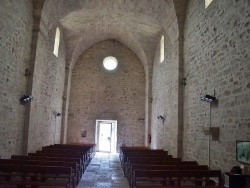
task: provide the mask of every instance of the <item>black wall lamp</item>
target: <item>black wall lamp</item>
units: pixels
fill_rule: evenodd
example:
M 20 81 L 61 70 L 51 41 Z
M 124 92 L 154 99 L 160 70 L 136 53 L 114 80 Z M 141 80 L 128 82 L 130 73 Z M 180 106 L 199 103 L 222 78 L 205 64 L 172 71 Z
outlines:
M 216 101 L 217 100 L 216 97 L 209 95 L 203 95 L 205 96 L 201 97 L 201 101 L 208 102 L 210 103 Z
M 60 116 L 63 115 L 59 112 L 54 110 L 53 113 L 53 114 L 55 118 Z
M 160 115 L 161 116 L 157 116 L 157 119 L 162 122 L 164 121 L 164 117 Z
M 26 77 L 31 76 L 31 72 L 28 68 L 26 69 L 25 70 L 25 75 Z
M 20 103 L 24 104 L 31 101 L 32 99 L 33 101 L 33 97 L 29 95 L 25 95 L 19 99 Z
M 56 116 L 61 116 L 61 113 L 57 112 Z

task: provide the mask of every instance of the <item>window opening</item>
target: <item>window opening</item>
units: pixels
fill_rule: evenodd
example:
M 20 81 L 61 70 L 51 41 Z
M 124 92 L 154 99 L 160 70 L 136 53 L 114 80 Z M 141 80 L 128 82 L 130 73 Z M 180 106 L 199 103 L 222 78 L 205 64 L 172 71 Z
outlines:
M 112 56 L 107 56 L 109 57 L 104 58 L 103 63 L 103 67 L 104 65 L 105 69 L 109 70 L 113 70 L 117 67 L 118 63 L 117 59 L 116 58 Z
M 213 0 L 205 0 L 205 9 L 211 4 Z
M 56 32 L 54 44 L 54 49 L 53 53 L 57 58 L 58 56 L 59 47 L 60 39 L 60 29 L 58 28 L 57 27 Z
M 164 47 L 165 49 L 164 44 L 164 36 L 162 35 L 160 43 L 160 63 L 162 63 L 165 57 L 164 56 L 164 49 L 165 51 Z

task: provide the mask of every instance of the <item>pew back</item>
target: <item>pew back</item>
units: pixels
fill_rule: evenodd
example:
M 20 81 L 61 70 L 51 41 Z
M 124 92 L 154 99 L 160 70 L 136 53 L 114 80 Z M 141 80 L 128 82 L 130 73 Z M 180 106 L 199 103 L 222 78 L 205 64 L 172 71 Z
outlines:
M 203 182 L 208 185 L 209 179 L 210 178 L 217 178 L 219 183 L 218 184 L 219 186 L 223 186 L 222 176 L 221 175 L 221 171 L 219 170 L 148 170 L 134 169 L 132 179 L 132 187 L 138 187 L 139 184 L 144 184 L 147 179 L 152 182 L 152 178 L 159 183 L 160 181 L 164 180 L 166 184 L 174 186 L 174 185 L 178 185 L 179 187 L 182 183 L 186 183 L 188 181 L 192 183 L 190 186 L 194 186 L 198 182 L 196 181 Z M 141 178 L 143 178 L 143 181 L 140 181 Z M 160 180 L 156 179 L 155 178 L 160 178 Z
M 1 178 L 0 183 L 2 185 L 17 185 L 32 186 L 59 187 L 69 188 L 73 187 L 72 178 L 72 170 L 71 168 L 63 167 L 40 166 L 26 165 L 22 165 L 0 164 L 0 174 Z

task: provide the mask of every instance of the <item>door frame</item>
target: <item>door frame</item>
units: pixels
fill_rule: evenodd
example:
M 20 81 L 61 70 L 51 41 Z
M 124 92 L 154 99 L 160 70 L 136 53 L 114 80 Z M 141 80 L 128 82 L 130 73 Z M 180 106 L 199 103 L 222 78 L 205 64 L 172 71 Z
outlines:
M 110 153 L 116 153 L 117 151 L 117 120 L 96 120 L 96 126 L 95 135 L 96 151 L 99 151 L 99 138 L 100 124 L 111 124 L 111 146 Z

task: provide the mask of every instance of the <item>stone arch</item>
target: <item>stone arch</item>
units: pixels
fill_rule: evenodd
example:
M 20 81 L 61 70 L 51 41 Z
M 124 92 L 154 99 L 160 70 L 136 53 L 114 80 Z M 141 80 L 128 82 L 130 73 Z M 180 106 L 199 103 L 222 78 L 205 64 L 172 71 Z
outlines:
M 154 57 L 155 45 L 152 45 L 150 48 L 145 46 L 141 40 L 137 40 L 137 37 L 132 34 L 129 29 L 125 32 L 113 32 L 105 31 L 104 36 L 98 36 L 98 34 L 93 35 L 92 40 L 86 41 L 87 37 L 75 38 L 78 43 L 74 46 L 74 50 L 66 50 L 71 52 L 66 56 L 67 60 L 65 86 L 64 96 L 66 100 L 63 108 L 66 112 L 69 93 L 72 67 L 78 56 L 84 51 L 94 44 L 106 39 L 115 39 L 120 41 L 127 46 L 133 51 L 135 52 L 143 64 L 146 76 L 146 90 L 147 98 L 145 102 L 146 104 L 146 125 L 151 121 L 152 73 L 152 66 Z M 120 11 L 121 10 L 133 16 L 138 15 L 146 15 L 147 19 L 151 20 L 151 23 L 157 23 L 161 28 L 155 38 L 149 39 L 148 43 L 156 44 L 156 39 L 164 29 L 169 36 L 171 36 L 172 42 L 176 44 L 176 42 L 180 36 L 180 29 L 182 28 L 183 16 L 184 15 L 181 11 L 186 7 L 182 5 L 184 2 L 180 0 L 164 1 L 159 1 L 159 5 L 150 1 L 146 1 L 148 9 L 141 8 L 146 6 L 141 2 L 133 2 L 128 0 L 123 3 L 127 5 L 131 3 L 134 6 L 128 6 L 124 8 L 122 3 L 115 1 L 108 1 L 109 6 L 107 10 L 114 8 Z M 57 25 L 62 25 L 63 29 L 63 32 L 67 32 L 67 28 L 64 27 L 62 22 L 64 18 L 68 16 L 73 12 L 77 12 L 82 9 L 89 10 L 98 10 L 103 6 L 103 2 L 99 1 L 88 1 L 78 0 L 73 2 L 65 0 L 46 1 L 44 0 L 40 4 L 40 16 L 43 12 L 43 22 L 46 27 L 51 28 Z M 67 46 L 71 45 L 69 41 L 74 42 L 74 37 L 69 40 L 68 39 L 66 34 L 64 40 L 68 42 Z M 91 34 L 91 30 L 89 27 L 86 33 Z M 67 113 L 65 113 L 65 123 L 67 120 Z M 91 29 L 99 29 L 94 26 Z M 161 10 L 154 12 L 157 8 Z M 37 5 L 37 0 L 33 2 Z M 113 25 L 116 26 L 120 25 Z
M 138 119 L 143 118 L 145 115 L 144 107 L 145 109 L 145 91 L 145 74 L 143 66 L 136 54 L 130 49 L 118 41 L 112 40 L 104 40 L 90 47 L 79 57 L 73 70 L 71 92 L 70 98 L 69 113 L 74 115 L 69 117 L 68 134 L 68 138 L 69 142 L 77 142 L 81 141 L 80 135 L 77 135 L 77 130 L 80 130 L 82 127 L 91 133 L 86 139 L 90 142 L 94 142 L 95 119 L 100 119 L 104 117 L 109 118 L 116 118 L 118 125 L 118 145 L 124 144 L 129 145 L 143 145 L 144 141 L 144 129 L 143 122 L 139 122 Z M 118 61 L 118 67 L 113 71 L 106 71 L 102 65 L 103 60 L 110 52 Z M 137 80 L 136 84 L 133 80 Z

